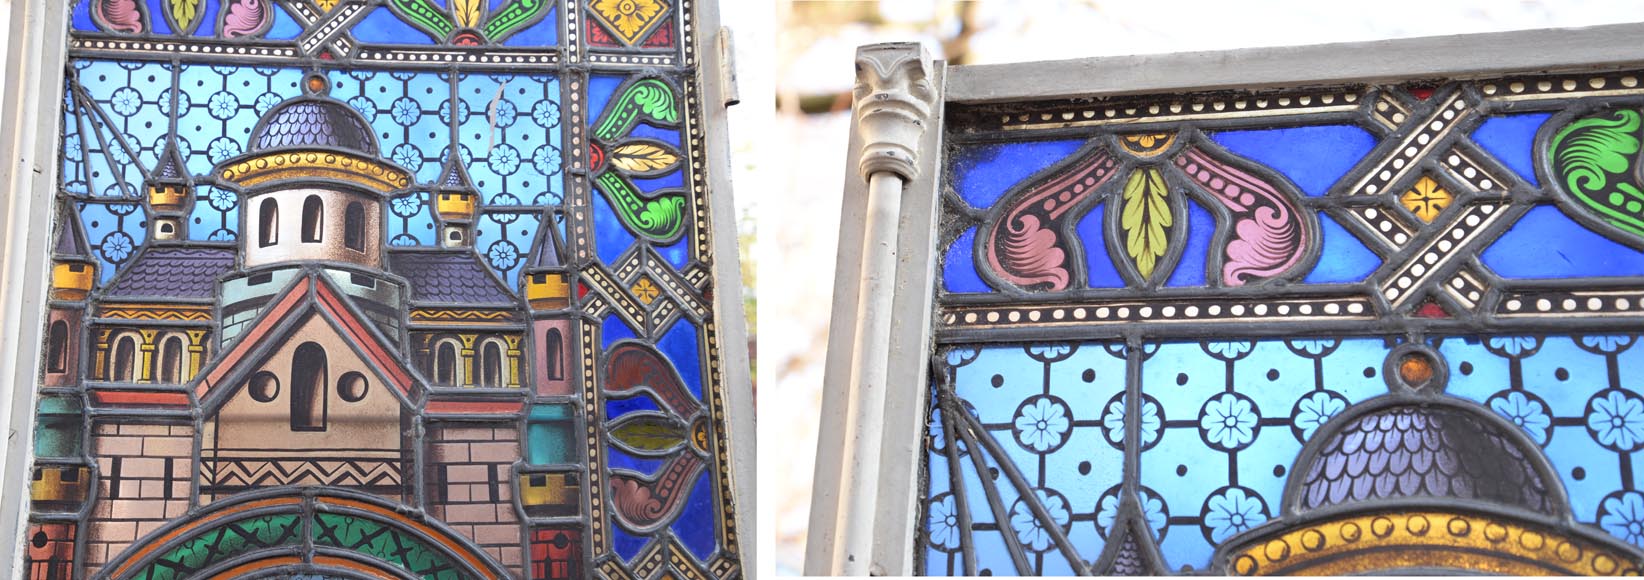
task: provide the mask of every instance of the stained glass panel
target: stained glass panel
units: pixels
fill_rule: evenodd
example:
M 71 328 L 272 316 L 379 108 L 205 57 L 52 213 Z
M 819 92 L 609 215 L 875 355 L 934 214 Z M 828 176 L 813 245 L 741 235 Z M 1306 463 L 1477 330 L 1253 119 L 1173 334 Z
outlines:
M 1482 79 L 946 106 L 933 370 L 925 440 L 917 569 L 931 575 L 1236 574 L 1484 571 L 1510 573 L 1607 574 L 1633 571 L 1644 558 L 1644 497 L 1636 488 L 1634 416 L 1644 412 L 1634 365 L 1644 221 L 1638 180 L 1640 72 Z
M 715 306 L 699 77 L 691 3 L 500 0 L 80 0 L 71 6 L 51 284 L 36 416 L 26 572 L 28 578 L 180 578 L 201 576 L 523 578 L 737 577 L 741 572 Z

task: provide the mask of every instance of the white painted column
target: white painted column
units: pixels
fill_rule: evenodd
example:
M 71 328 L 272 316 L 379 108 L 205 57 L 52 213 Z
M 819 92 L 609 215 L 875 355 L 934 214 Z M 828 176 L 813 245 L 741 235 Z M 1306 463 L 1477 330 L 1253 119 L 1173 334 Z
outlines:
M 830 492 L 813 496 L 812 530 L 826 529 L 809 551 L 806 569 L 808 574 L 863 575 L 886 572 L 872 568 L 885 430 L 885 417 L 898 264 L 899 223 L 905 186 L 919 176 L 919 152 L 935 98 L 929 55 L 916 43 L 895 43 L 859 47 L 856 64 L 855 123 L 862 147 L 857 170 L 867 186 L 859 273 L 855 280 L 856 299 L 848 380 L 828 382 L 827 389 L 844 389 L 842 446 L 837 453 L 819 453 L 816 473 L 819 481 L 836 473 L 838 484 L 817 486 Z M 829 446 L 829 437 L 821 437 L 818 443 Z
M 0 431 L 7 435 L 0 457 L 4 470 L 0 483 L 0 545 L 6 546 L 7 561 L 0 576 L 22 577 L 23 531 L 26 520 L 33 434 L 32 430 L 40 346 L 49 271 L 48 253 L 58 164 L 55 149 L 58 139 L 68 2 L 39 0 L 0 0 L 0 20 L 8 33 L 1 51 L 5 83 L 0 93 L 0 182 L 6 190 L 0 193 L 0 373 Z

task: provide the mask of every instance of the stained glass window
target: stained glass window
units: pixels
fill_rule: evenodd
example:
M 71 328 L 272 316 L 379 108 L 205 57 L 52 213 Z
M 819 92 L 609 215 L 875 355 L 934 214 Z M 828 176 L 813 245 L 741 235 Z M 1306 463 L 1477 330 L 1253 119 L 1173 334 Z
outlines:
M 1644 497 L 1633 455 L 1644 448 L 1644 350 L 1637 346 L 1644 254 L 1644 197 L 1639 170 L 1643 71 L 1617 71 L 1033 101 L 947 104 L 943 121 L 934 359 L 924 434 L 916 570 L 929 575 L 1212 574 L 1252 575 L 1472 571 L 1517 574 L 1633 574 L 1644 557 Z
M 27 578 L 354 577 L 489 578 L 729 578 L 742 574 L 726 421 L 728 417 L 713 285 L 724 277 L 713 256 L 710 204 L 730 200 L 708 187 L 697 6 L 677 0 L 78 0 L 69 10 L 49 301 L 36 413 L 24 570 Z

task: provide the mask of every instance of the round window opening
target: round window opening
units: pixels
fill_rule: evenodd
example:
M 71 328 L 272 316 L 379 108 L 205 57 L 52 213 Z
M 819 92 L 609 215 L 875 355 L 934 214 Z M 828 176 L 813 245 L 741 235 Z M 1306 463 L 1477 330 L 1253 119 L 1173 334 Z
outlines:
M 338 384 L 338 393 L 345 402 L 357 402 L 363 399 L 368 391 L 369 384 L 365 376 L 358 372 L 348 372 L 341 377 Z
M 249 383 L 248 388 L 250 395 L 255 401 L 265 403 L 273 401 L 279 393 L 280 387 L 279 380 L 272 372 L 262 371 L 253 376 Z

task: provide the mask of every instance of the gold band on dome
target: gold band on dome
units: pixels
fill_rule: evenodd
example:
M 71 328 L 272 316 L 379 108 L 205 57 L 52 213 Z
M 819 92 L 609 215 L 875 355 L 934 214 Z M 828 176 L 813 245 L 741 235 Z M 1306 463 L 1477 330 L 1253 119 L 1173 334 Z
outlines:
M 1229 574 L 1245 576 L 1294 575 L 1346 575 L 1407 569 L 1460 569 L 1502 575 L 1638 575 L 1640 571 L 1625 552 L 1582 538 L 1561 536 L 1551 529 L 1498 516 L 1435 511 L 1412 511 L 1347 515 L 1329 520 L 1299 525 L 1288 530 L 1249 540 L 1230 552 Z
M 403 189 L 409 185 L 409 177 L 406 172 L 371 158 L 333 151 L 284 151 L 242 159 L 223 168 L 220 174 L 222 179 L 248 187 L 275 180 L 296 178 L 313 179 L 333 179 L 349 182 L 385 194 Z

